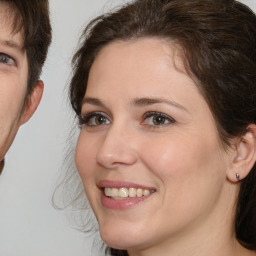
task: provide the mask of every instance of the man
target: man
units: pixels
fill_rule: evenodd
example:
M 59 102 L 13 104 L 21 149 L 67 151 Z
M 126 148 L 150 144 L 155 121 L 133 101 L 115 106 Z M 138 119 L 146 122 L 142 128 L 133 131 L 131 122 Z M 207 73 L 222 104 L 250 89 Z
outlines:
M 49 19 L 48 0 L 35 0 L 31 1 L 25 0 L 10 0 L 6 1 L 0 0 L 0 174 L 4 166 L 4 157 L 13 141 L 18 130 L 21 125 L 28 121 L 35 111 L 40 102 L 44 86 L 43 82 L 39 80 L 40 74 L 47 55 L 48 48 L 51 41 L 51 28 Z

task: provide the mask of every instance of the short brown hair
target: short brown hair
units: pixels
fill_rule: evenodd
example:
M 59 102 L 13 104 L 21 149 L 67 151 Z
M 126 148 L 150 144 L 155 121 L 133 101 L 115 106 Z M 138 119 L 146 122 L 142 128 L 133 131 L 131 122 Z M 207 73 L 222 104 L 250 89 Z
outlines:
M 169 40 L 182 47 L 183 59 L 187 72 L 195 82 L 208 104 L 214 116 L 223 145 L 229 145 L 230 138 L 243 135 L 247 131 L 249 124 L 256 124 L 256 16 L 246 5 L 234 0 L 138 0 L 130 3 L 115 12 L 98 17 L 89 24 L 83 32 L 81 45 L 73 60 L 73 76 L 70 87 L 70 100 L 73 108 L 78 116 L 81 112 L 81 105 L 86 89 L 90 69 L 95 58 L 102 47 L 116 40 L 128 40 L 149 37 L 155 37 Z M 242 181 L 238 198 L 234 227 L 237 238 L 244 246 L 250 249 L 256 249 L 256 165 L 254 165 L 248 176 Z
M 26 0 L 0 0 L 9 4 L 11 13 L 14 17 L 13 21 L 13 33 L 22 32 L 24 40 L 23 45 L 24 49 L 26 52 L 28 60 L 28 74 L 27 95 L 29 95 L 40 76 L 42 69 L 42 67 L 45 61 L 50 43 L 51 43 L 51 28 L 49 14 L 49 7 L 48 0 L 34 0 L 30 1 Z

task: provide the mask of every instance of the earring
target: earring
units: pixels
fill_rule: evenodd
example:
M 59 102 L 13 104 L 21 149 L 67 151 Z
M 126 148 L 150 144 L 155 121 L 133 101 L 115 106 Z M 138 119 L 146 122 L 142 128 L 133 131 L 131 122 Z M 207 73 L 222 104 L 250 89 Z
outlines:
M 236 177 L 237 181 L 240 181 L 240 174 L 238 173 L 236 173 Z

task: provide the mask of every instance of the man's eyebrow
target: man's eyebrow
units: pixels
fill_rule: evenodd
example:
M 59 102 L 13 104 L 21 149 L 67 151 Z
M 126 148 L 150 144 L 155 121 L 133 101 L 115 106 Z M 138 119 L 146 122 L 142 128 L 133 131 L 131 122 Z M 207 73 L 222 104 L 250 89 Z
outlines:
M 176 102 L 172 100 L 164 98 L 146 97 L 144 98 L 136 98 L 132 101 L 132 105 L 141 107 L 148 106 L 156 104 L 164 103 L 175 107 L 178 108 L 187 112 L 187 109 L 181 105 Z
M 12 40 L 0 40 L 0 44 L 6 46 L 17 50 L 22 52 L 24 51 L 22 46 L 18 44 Z

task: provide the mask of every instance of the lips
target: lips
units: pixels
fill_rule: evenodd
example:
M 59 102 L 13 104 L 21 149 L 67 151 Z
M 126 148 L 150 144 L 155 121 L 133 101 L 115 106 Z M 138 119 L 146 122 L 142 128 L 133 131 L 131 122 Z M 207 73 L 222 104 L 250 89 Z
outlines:
M 105 181 L 101 181 L 98 185 L 102 192 L 101 195 L 101 201 L 103 206 L 110 209 L 126 209 L 134 206 L 141 202 L 142 202 L 150 197 L 156 190 L 153 188 L 133 183 L 127 182 L 123 182 L 104 180 Z

